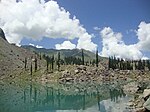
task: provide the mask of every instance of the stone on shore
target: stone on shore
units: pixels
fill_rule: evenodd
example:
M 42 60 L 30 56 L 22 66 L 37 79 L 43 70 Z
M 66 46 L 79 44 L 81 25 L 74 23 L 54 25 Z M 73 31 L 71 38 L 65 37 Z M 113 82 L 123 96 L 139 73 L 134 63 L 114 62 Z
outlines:
M 143 97 L 146 98 L 148 96 L 150 96 L 150 89 L 145 89 L 143 93 Z
M 150 111 L 150 96 L 145 103 L 144 102 L 143 107 Z

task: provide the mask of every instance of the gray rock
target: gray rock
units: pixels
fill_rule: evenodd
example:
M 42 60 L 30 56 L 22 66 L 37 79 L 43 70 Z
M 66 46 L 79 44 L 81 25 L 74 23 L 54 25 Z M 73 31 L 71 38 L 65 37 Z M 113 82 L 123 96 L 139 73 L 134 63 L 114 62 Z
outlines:
M 70 77 L 67 77 L 66 80 L 66 82 L 73 82 L 74 79 Z
M 77 74 L 79 73 L 79 72 L 78 68 L 77 70 L 74 71 L 76 75 Z
M 86 67 L 84 65 L 83 70 L 86 71 Z
M 145 89 L 143 93 L 143 97 L 146 98 L 148 96 L 150 96 L 150 89 Z
M 150 110 L 150 96 L 144 104 L 143 103 L 144 108 L 147 108 L 145 109 Z
M 82 65 L 81 65 L 77 67 L 78 70 L 82 70 L 86 71 L 86 67 Z
M 138 88 L 138 84 L 135 82 L 130 82 L 132 83 L 128 83 L 128 84 L 123 86 L 123 89 L 126 94 L 135 94 L 137 92 Z
M 5 35 L 2 29 L 0 27 L 0 37 L 1 37 L 5 40 L 7 41 L 5 37 Z

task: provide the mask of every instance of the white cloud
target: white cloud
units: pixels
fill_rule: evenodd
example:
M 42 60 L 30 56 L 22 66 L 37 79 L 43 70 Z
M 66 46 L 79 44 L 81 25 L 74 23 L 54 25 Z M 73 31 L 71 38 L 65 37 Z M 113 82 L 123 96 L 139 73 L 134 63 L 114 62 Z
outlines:
M 36 45 L 35 47 L 38 48 L 43 48 L 43 46 Z
M 101 38 L 102 36 L 102 41 L 103 47 L 101 53 L 102 56 L 114 56 L 114 55 L 118 57 L 124 58 L 135 59 L 147 59 L 149 58 L 143 55 L 145 54 L 142 54 L 142 50 L 143 51 L 149 52 L 150 50 L 150 23 L 141 22 L 138 27 L 137 31 L 133 30 L 129 30 L 132 32 L 135 31 L 139 40 L 136 44 L 126 45 L 122 39 L 122 37 L 123 37 L 121 33 L 115 33 L 110 27 L 106 27 L 100 32 Z
M 138 30 L 136 31 L 139 41 L 137 44 L 139 48 L 140 49 L 146 51 L 150 51 L 150 23 L 141 22 L 139 26 L 138 25 Z
M 105 27 L 100 33 L 100 34 L 102 38 L 103 47 L 102 50 L 101 55 L 104 56 L 108 57 L 109 56 L 115 56 L 121 58 L 135 59 L 139 59 L 143 57 L 143 55 L 139 49 L 138 48 L 136 44 L 131 45 L 127 45 L 123 42 L 122 38 L 122 34 L 120 33 L 116 33 L 109 27 Z
M 77 48 L 79 49 L 83 49 L 81 48 L 91 51 L 96 51 L 97 45 L 92 42 L 91 40 L 92 36 L 87 33 L 84 33 L 82 36 L 82 38 L 79 38 L 78 41 Z
M 35 47 L 35 45 L 31 43 L 29 43 L 29 45 Z
M 100 31 L 102 29 L 98 27 L 94 27 L 93 29 L 97 31 Z
M 91 35 L 87 33 L 86 29 L 81 25 L 79 21 L 76 17 L 70 18 L 70 13 L 63 8 L 59 6 L 57 2 L 55 1 L 51 1 L 45 2 L 44 0 L 40 0 L 42 1 L 40 3 L 39 0 L 20 0 L 20 2 L 18 3 L 14 1 L 16 0 L 1 0 L 0 7 L 0 12 L 1 10 L 0 17 L 0 28 L 1 26 L 6 34 L 6 36 L 7 40 L 11 43 L 15 43 L 19 44 L 24 37 L 35 40 L 41 40 L 43 36 L 51 38 L 65 38 L 70 39 L 79 38 L 78 42 L 77 47 L 92 51 L 95 50 L 96 44 L 93 43 L 91 39 L 92 37 Z M 87 45 L 84 44 L 86 43 Z
M 149 60 L 149 58 L 144 56 L 143 55 L 142 60 Z
M 70 41 L 65 41 L 61 44 L 57 44 L 56 43 L 55 48 L 59 50 L 62 49 L 75 49 L 76 47 L 76 45 L 71 43 Z
M 38 48 L 43 48 L 43 46 L 35 45 L 31 43 L 28 45 Z

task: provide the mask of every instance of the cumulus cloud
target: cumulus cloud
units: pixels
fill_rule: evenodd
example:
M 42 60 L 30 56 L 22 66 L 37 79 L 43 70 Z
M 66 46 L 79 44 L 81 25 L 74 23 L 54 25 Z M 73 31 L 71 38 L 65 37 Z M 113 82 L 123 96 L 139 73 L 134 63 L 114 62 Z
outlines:
M 140 49 L 144 51 L 150 51 L 150 23 L 141 22 L 138 27 L 138 30 L 136 31 L 139 41 L 137 44 L 139 48 Z
M 62 49 L 75 49 L 76 47 L 76 45 L 71 43 L 70 41 L 65 41 L 61 44 L 57 44 L 56 43 L 55 48 L 59 50 Z
M 122 37 L 123 37 L 121 33 L 116 33 L 109 27 L 105 27 L 100 33 L 100 34 L 102 38 L 102 42 L 103 46 L 101 54 L 103 56 L 107 56 L 105 57 L 111 56 L 115 56 L 119 58 L 125 58 L 123 59 L 129 58 L 127 59 L 132 59 L 136 60 L 137 59 L 141 59 L 143 56 L 142 52 L 139 50 L 136 44 L 131 45 L 127 45 L 123 42 Z
M 91 39 L 92 36 L 87 33 L 84 33 L 82 36 L 82 38 L 79 38 L 78 41 L 77 48 L 79 49 L 83 49 L 81 48 L 91 51 L 92 48 L 92 51 L 96 51 L 97 45 L 92 42 Z
M 29 45 L 34 47 L 35 45 L 31 43 L 29 43 Z
M 139 40 L 136 44 L 126 45 L 122 39 L 122 37 L 123 37 L 121 33 L 117 33 L 113 31 L 110 27 L 106 27 L 101 30 L 100 33 L 102 39 L 102 43 L 103 45 L 102 50 L 100 54 L 107 57 L 110 56 L 115 56 L 121 58 L 135 59 L 144 59 L 142 60 L 150 59 L 141 53 L 144 52 L 149 52 L 150 50 L 150 23 L 142 22 L 139 25 L 137 30 L 132 30 L 130 31 L 135 31 L 138 39 Z
M 143 55 L 142 60 L 149 60 L 149 58 L 144 56 Z
M 79 38 L 77 46 L 77 48 L 81 48 L 92 51 L 95 50 L 96 45 L 92 41 L 92 35 L 88 34 L 85 28 L 81 25 L 79 20 L 75 18 L 77 17 L 70 18 L 70 13 L 64 9 L 65 8 L 59 6 L 59 4 L 55 1 L 50 1 L 46 2 L 43 0 L 32 0 L 17 0 L 20 2 L 16 2 L 16 0 L 1 0 L 0 5 L 0 12 L 1 10 L 0 17 L 0 27 L 2 27 L 6 34 L 6 36 L 7 40 L 11 43 L 15 43 L 19 44 L 23 38 L 27 38 L 35 40 L 41 40 L 43 36 L 44 37 L 53 38 L 63 38 L 70 39 Z M 86 43 L 87 45 L 84 44 Z
M 97 31 L 100 31 L 102 29 L 98 27 L 94 27 L 93 29 Z
M 43 48 L 43 46 L 36 45 L 36 48 Z
M 31 43 L 28 45 L 38 48 L 43 48 L 43 46 L 35 45 Z

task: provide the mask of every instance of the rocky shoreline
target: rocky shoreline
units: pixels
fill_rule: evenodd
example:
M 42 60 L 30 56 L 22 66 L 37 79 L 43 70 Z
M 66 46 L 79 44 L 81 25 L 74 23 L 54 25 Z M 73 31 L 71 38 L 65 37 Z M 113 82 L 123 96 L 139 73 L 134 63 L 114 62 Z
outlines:
M 63 67 L 66 68 L 62 70 L 58 72 L 59 71 L 48 72 L 50 73 L 45 73 L 38 79 L 39 81 L 45 83 L 43 82 L 48 82 L 55 81 L 61 83 L 72 83 L 72 84 L 88 82 L 94 82 L 99 83 L 105 81 L 103 82 L 112 81 L 117 81 L 121 80 L 126 81 L 134 80 L 138 82 L 145 82 L 150 81 L 150 72 L 148 71 L 141 71 L 137 70 L 133 71 L 129 70 L 114 70 L 110 69 L 110 70 L 104 68 L 98 67 L 78 65 L 71 65 Z
M 81 65 L 74 65 L 71 67 L 66 67 L 66 69 L 56 73 L 58 73 L 58 76 L 56 80 L 55 78 L 55 81 L 61 84 L 74 84 L 72 85 L 80 84 L 78 85 L 86 83 L 87 85 L 88 83 L 99 84 L 105 82 L 117 82 L 121 81 L 124 82 L 128 82 L 127 84 L 123 85 L 122 84 L 123 91 L 124 89 L 125 94 L 134 96 L 134 98 L 130 100 L 128 104 L 127 103 L 128 108 L 129 108 L 135 112 L 146 112 L 150 111 L 149 107 L 150 107 L 149 99 L 150 93 L 150 73 L 149 71 L 131 70 L 108 70 L 104 68 L 103 69 L 99 67 L 98 68 L 94 67 L 85 66 Z M 53 76 L 50 72 L 50 74 L 47 74 L 46 77 L 43 76 L 42 80 L 41 80 L 43 84 L 46 82 L 50 82 L 50 80 L 53 80 Z M 147 94 L 147 96 L 144 95 Z M 145 99 L 146 98 L 148 99 Z
M 133 94 L 134 98 L 130 100 L 128 104 L 127 104 L 129 107 L 130 108 L 134 111 L 132 112 L 149 112 L 150 110 L 150 82 L 137 82 L 139 83 L 135 82 L 131 82 L 124 86 L 124 92 L 127 94 Z
M 137 70 L 133 71 L 129 70 L 109 70 L 105 68 L 101 67 L 86 66 L 80 65 L 67 65 L 69 66 L 65 66 L 59 71 L 53 71 L 47 72 L 43 70 L 38 72 L 38 75 L 34 74 L 33 73 L 32 81 L 35 82 L 39 83 L 43 85 L 47 85 L 49 82 L 50 86 L 55 83 L 58 84 L 67 85 L 65 84 L 71 85 L 75 85 L 74 88 L 75 91 L 78 92 L 77 90 L 82 91 L 84 92 L 84 88 L 88 87 L 90 91 L 98 85 L 103 83 L 120 82 L 120 81 L 125 84 L 120 85 L 121 87 L 125 93 L 125 94 L 134 96 L 135 97 L 128 102 L 126 106 L 135 112 L 146 112 L 145 108 L 146 109 L 149 109 L 149 97 L 147 100 L 143 100 L 145 99 L 145 94 L 143 97 L 143 95 L 145 91 L 149 94 L 146 97 L 150 96 L 150 72 L 148 71 L 141 71 Z M 30 80 L 29 75 L 28 73 L 27 80 Z M 13 79 L 16 80 L 17 77 Z M 23 74 L 21 75 L 25 75 L 27 74 Z M 27 79 L 22 79 L 25 80 Z M 68 89 L 70 88 L 65 88 Z M 90 85 L 90 89 L 89 87 Z M 148 89 L 148 93 L 147 91 Z

